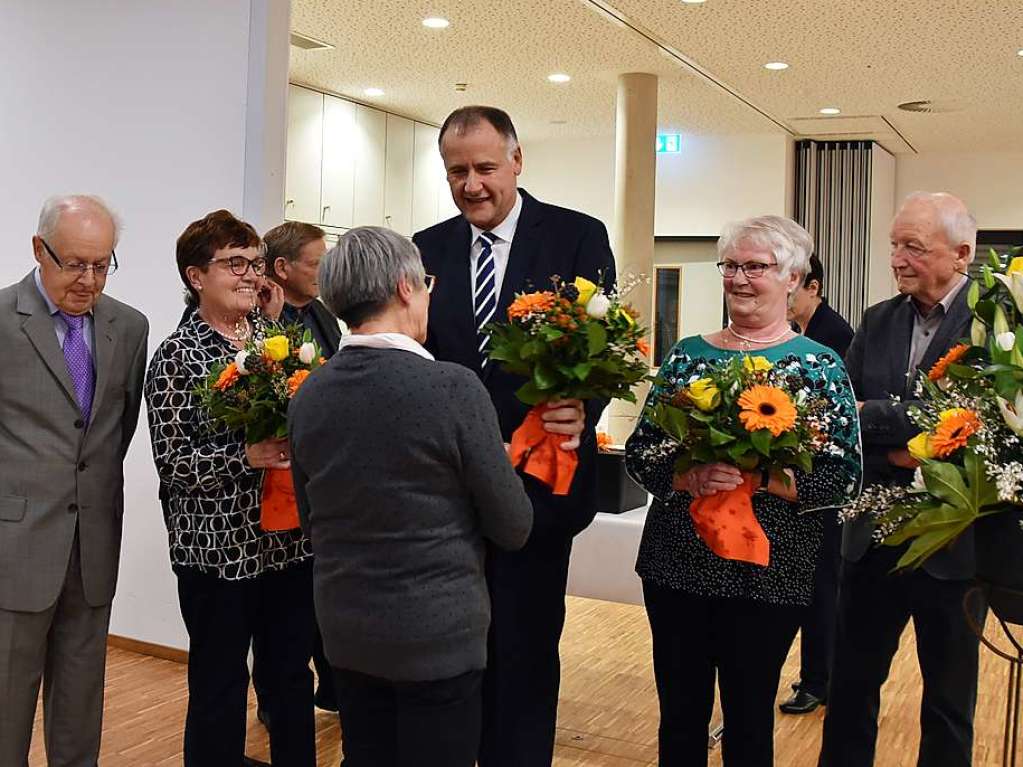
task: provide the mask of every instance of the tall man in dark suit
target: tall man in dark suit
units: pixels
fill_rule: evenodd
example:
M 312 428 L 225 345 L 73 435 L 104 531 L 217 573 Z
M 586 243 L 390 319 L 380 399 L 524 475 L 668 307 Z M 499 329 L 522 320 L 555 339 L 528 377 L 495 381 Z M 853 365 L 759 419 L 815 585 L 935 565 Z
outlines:
M 324 230 L 312 224 L 290 221 L 271 229 L 264 234 L 268 267 L 267 273 L 284 291 L 284 304 L 280 319 L 284 323 L 301 323 L 308 329 L 319 346 L 323 356 L 329 358 L 337 351 L 341 333 L 337 318 L 319 301 L 318 271 L 320 262 L 327 249 Z M 317 687 L 314 697 L 315 706 L 328 711 L 338 711 L 331 666 L 325 656 L 320 632 L 317 628 L 315 635 L 313 661 L 317 674 Z M 254 654 L 253 676 L 258 698 L 260 663 L 256 657 L 258 650 Z M 266 722 L 266 712 L 261 706 L 257 711 L 260 721 Z
M 50 765 L 96 765 L 100 749 L 107 633 L 118 571 L 123 515 L 123 460 L 135 432 L 141 399 L 147 349 L 148 322 L 136 309 L 102 294 L 108 278 L 116 269 L 117 222 L 104 204 L 92 196 L 50 198 L 44 205 L 32 245 L 37 266 L 18 283 L 0 290 L 0 344 L 5 370 L 0 379 L 0 617 L 0 763 L 6 767 L 26 767 L 39 688 L 42 680 L 46 752 Z
M 978 642 L 963 613 L 963 598 L 974 574 L 974 541 L 969 530 L 952 547 L 933 556 L 918 570 L 894 575 L 891 571 L 905 547 L 871 547 L 871 521 L 863 519 L 845 525 L 842 544 L 843 568 L 841 573 L 835 650 L 820 762 L 821 767 L 864 767 L 873 764 L 881 688 L 907 622 L 913 618 L 918 658 L 923 678 L 919 767 L 967 767 L 971 762 L 978 661 Z M 961 200 L 946 194 L 917 193 L 906 199 L 891 226 L 891 266 L 901 294 L 867 309 L 845 360 L 860 406 L 866 484 L 909 484 L 915 464 L 904 446 L 919 431 L 907 417 L 919 372 L 924 373 L 967 332 L 971 314 L 967 306 L 966 271 L 976 252 L 976 222 Z
M 838 584 L 841 558 L 840 553 L 841 531 L 836 511 L 824 513 L 824 531 L 815 571 L 813 596 L 800 627 L 800 681 L 793 685 L 793 695 L 778 706 L 783 713 L 794 714 L 810 713 L 825 702 L 832 657 Z M 855 333 L 848 322 L 829 306 L 822 294 L 825 276 L 821 259 L 815 254 L 810 257 L 810 269 L 801 287 L 794 290 L 789 311 L 789 318 L 805 336 L 834 350 L 843 359 Z
M 523 156 L 511 120 L 505 112 L 491 107 L 466 107 L 451 113 L 440 130 L 440 148 L 454 202 L 463 214 L 416 234 L 413 239 L 420 248 L 427 271 L 438 277 L 430 309 L 427 348 L 440 360 L 455 361 L 477 372 L 490 392 L 506 442 L 530 409 L 513 395 L 523 381 L 486 359 L 488 339 L 481 329 L 489 320 L 503 320 L 516 292 L 549 288 L 552 274 L 569 281 L 578 276 L 610 285 L 614 280 L 614 262 L 604 225 L 589 216 L 540 202 L 516 186 Z M 528 475 L 523 478 L 534 509 L 534 529 L 527 545 L 517 553 L 488 548 L 487 575 L 493 611 L 484 689 L 483 733 L 479 761 L 481 767 L 541 767 L 552 762 L 560 675 L 558 647 L 565 616 L 564 595 L 573 536 L 589 524 L 596 512 L 595 425 L 605 402 L 568 400 L 550 404 L 544 417 L 548 431 L 572 436 L 562 448 L 579 450 L 579 464 L 569 495 L 559 497 Z

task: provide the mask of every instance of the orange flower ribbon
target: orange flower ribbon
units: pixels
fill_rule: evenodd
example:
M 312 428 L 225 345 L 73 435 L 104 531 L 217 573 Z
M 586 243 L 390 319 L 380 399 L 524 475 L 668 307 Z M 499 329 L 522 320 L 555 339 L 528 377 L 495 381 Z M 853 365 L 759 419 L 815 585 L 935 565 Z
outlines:
M 755 479 L 748 476 L 743 484 L 733 490 L 709 496 L 695 497 L 690 506 L 689 512 L 697 533 L 710 550 L 721 558 L 746 562 L 766 567 L 770 558 L 770 542 L 754 513 L 752 503 Z
M 542 414 L 546 409 L 546 405 L 536 405 L 528 412 L 523 422 L 512 434 L 511 449 L 511 460 L 513 465 L 552 488 L 554 495 L 565 495 L 569 493 L 578 462 L 577 452 L 560 449 L 561 443 L 572 438 L 565 435 L 553 434 L 544 430 Z
M 265 469 L 261 503 L 260 527 L 266 532 L 291 530 L 300 527 L 292 475 L 290 469 Z

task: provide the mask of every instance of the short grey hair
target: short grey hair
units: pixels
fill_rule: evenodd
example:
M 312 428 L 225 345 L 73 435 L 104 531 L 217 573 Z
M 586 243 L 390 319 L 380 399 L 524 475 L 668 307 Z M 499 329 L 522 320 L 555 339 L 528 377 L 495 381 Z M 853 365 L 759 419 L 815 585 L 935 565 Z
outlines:
M 940 192 L 936 193 L 921 191 L 916 191 L 907 196 L 900 207 L 900 211 L 911 203 L 924 202 L 934 207 L 938 213 L 947 241 L 952 248 L 956 249 L 962 244 L 970 245 L 970 261 L 975 257 L 978 226 L 976 219 L 961 199 L 948 193 Z
M 76 194 L 54 196 L 47 199 L 44 203 L 40 212 L 36 235 L 43 239 L 52 238 L 59 224 L 60 217 L 67 211 L 85 208 L 92 208 L 106 214 L 113 223 L 113 248 L 117 247 L 122 227 L 120 216 L 99 196 L 91 195 Z
M 717 244 L 718 255 L 722 259 L 733 254 L 739 247 L 745 244 L 771 252 L 778 265 L 778 279 L 783 280 L 795 272 L 801 282 L 810 270 L 810 258 L 814 249 L 813 239 L 803 227 L 791 219 L 773 215 L 764 215 L 726 224 Z
M 390 229 L 379 227 L 367 226 L 352 229 L 340 237 L 336 245 L 327 252 L 320 263 L 318 277 L 322 300 L 329 310 L 351 327 L 356 327 L 381 313 L 395 297 L 398 283 L 404 278 L 414 286 L 425 285 L 425 271 L 418 248 L 412 241 Z

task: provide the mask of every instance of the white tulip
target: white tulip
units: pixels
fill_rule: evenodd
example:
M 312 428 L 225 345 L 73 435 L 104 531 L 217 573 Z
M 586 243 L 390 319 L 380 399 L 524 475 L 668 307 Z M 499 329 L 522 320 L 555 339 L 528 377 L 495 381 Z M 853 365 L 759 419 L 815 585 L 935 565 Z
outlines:
M 601 293 L 596 293 L 589 301 L 586 306 L 586 311 L 589 316 L 598 319 L 604 319 L 610 307 L 610 301 L 607 296 Z
M 996 337 L 996 341 L 999 347 L 1004 351 L 1009 351 L 1015 346 L 1015 333 L 1011 331 L 1007 331 L 998 334 Z
M 248 375 L 250 372 L 245 365 L 249 356 L 249 352 L 243 349 L 237 352 L 234 359 L 237 370 L 240 375 Z
M 307 365 L 312 363 L 316 355 L 316 351 L 315 344 L 311 342 L 301 344 L 298 355 L 300 362 Z
M 1023 436 L 1023 390 L 1016 393 L 1015 402 L 1011 403 L 999 396 L 995 396 L 1004 421 L 1009 428 L 1017 435 Z

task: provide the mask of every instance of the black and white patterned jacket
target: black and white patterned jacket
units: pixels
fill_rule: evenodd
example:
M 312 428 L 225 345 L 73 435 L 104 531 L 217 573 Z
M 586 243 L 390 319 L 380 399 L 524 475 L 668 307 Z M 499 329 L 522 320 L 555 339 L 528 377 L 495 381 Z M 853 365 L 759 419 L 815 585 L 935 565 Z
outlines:
M 195 392 L 214 364 L 235 355 L 235 348 L 194 313 L 161 343 L 149 365 L 144 391 L 147 407 L 153 454 L 159 478 L 168 490 L 166 521 L 172 566 L 194 568 L 230 581 L 255 577 L 267 570 L 281 569 L 312 556 L 308 540 L 299 531 L 265 532 L 259 526 L 262 471 L 250 468 L 245 458 L 243 433 L 213 424 Z

